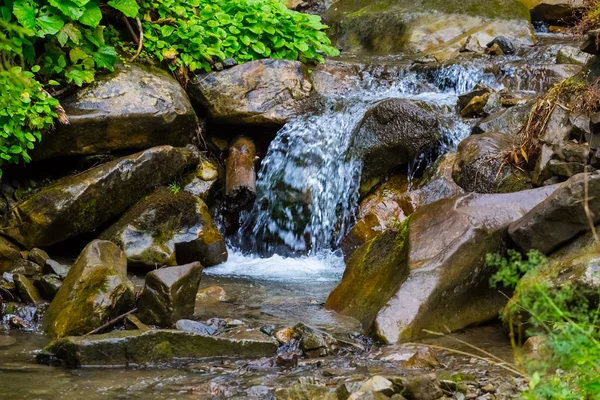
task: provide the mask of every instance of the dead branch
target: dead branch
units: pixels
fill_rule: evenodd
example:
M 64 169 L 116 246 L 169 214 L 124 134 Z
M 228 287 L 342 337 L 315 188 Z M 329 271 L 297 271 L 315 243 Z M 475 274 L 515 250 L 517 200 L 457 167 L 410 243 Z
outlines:
M 123 319 L 127 316 L 137 311 L 137 307 L 109 321 L 103 325 L 91 331 L 84 335 L 82 337 L 86 337 L 90 335 L 95 334 L 113 325 Z
M 139 35 L 138 48 L 136 52 L 133 57 L 128 61 L 132 62 L 135 61 L 140 54 L 142 50 L 143 46 L 144 33 L 141 21 L 138 16 L 137 18 L 136 16 L 137 27 L 138 25 Z

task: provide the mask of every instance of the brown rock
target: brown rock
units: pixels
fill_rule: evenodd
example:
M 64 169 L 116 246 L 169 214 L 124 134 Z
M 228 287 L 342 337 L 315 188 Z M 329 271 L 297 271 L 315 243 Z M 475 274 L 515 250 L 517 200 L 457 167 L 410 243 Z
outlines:
M 227 207 L 232 211 L 240 210 L 251 206 L 256 196 L 256 176 L 255 165 L 256 149 L 252 140 L 246 137 L 239 137 L 235 139 L 230 147 L 226 163 L 226 197 Z
M 38 290 L 35 287 L 32 282 L 23 275 L 19 274 L 15 274 L 13 277 L 16 288 L 23 302 L 29 304 L 38 305 L 44 302 L 43 301 Z
M 275 337 L 281 344 L 286 344 L 290 342 L 296 335 L 296 333 L 293 329 L 289 328 L 285 328 L 276 332 Z

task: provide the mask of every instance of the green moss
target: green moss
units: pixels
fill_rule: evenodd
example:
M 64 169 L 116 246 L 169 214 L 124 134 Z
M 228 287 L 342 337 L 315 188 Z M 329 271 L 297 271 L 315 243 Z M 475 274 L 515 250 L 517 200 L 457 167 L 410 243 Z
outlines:
M 167 360 L 173 358 L 173 349 L 169 341 L 165 340 L 154 346 L 151 352 L 151 357 L 152 361 L 160 361 Z

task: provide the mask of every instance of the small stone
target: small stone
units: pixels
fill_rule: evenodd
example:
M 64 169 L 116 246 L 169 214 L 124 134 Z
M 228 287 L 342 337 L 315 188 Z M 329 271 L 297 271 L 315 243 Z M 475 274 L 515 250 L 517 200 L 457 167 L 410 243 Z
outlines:
M 362 384 L 362 382 L 358 381 L 346 380 L 339 384 L 336 390 L 337 396 L 338 394 L 338 399 L 346 399 L 353 393 L 358 391 Z
M 269 336 L 273 336 L 275 334 L 276 330 L 275 325 L 265 325 L 260 328 L 260 331 Z
M 16 343 L 16 339 L 13 337 L 6 335 L 0 335 L 0 348 L 3 348 L 11 346 Z
M 224 68 L 223 64 L 220 62 L 218 62 L 214 64 L 213 69 L 217 71 L 222 71 Z
M 306 356 L 310 358 L 325 356 L 334 352 L 337 348 L 337 341 L 330 334 L 318 330 L 302 323 L 298 323 L 293 329 L 301 338 L 301 348 Z
M 517 51 L 513 43 L 507 38 L 503 36 L 499 36 L 495 38 L 492 41 L 487 44 L 488 49 L 490 49 L 495 45 L 496 45 L 501 49 L 502 53 L 508 55 L 513 54 Z
M 239 64 L 238 63 L 234 58 L 226 58 L 226 59 L 222 61 L 223 67 L 226 68 L 230 68 L 235 66 Z
M 600 55 L 600 48 L 599 44 L 600 30 L 591 30 L 587 32 L 587 36 L 581 47 L 581 51 L 589 54 L 596 55 Z
M 25 303 L 37 305 L 43 303 L 43 301 L 38 290 L 35 287 L 31 281 L 21 274 L 15 274 L 14 279 L 15 285 L 20 296 L 22 301 Z
M 69 271 L 70 267 L 48 258 L 43 266 L 43 272 L 46 274 L 54 274 L 58 275 L 63 280 L 67 275 Z
M 298 363 L 298 354 L 294 352 L 285 352 L 287 353 L 278 354 L 276 358 L 276 364 L 278 367 L 290 369 L 297 367 Z
M 58 275 L 50 274 L 41 277 L 33 283 L 39 291 L 42 297 L 43 298 L 49 301 L 52 301 L 58 292 L 62 284 L 62 280 L 60 279 Z
M 444 394 L 442 390 L 435 374 L 429 374 L 413 377 L 411 377 L 406 380 L 406 394 L 410 396 L 411 399 L 416 400 L 436 400 L 442 397 Z
M 366 381 L 360 386 L 359 391 L 367 392 L 372 391 L 381 393 L 389 397 L 394 394 L 394 387 L 392 382 L 385 378 L 380 376 L 374 376 Z
M 194 312 L 195 297 L 198 290 L 202 272 L 202 267 L 199 261 L 181 266 L 162 268 L 151 272 L 147 274 L 144 288 L 138 302 L 138 315 L 141 321 L 147 324 L 162 326 L 171 326 L 178 320 L 191 317 Z
M 27 258 L 31 261 L 37 264 L 42 267 L 44 267 L 47 260 L 51 259 L 45 251 L 38 248 L 33 248 L 29 253 Z
M 31 261 L 24 259 L 20 259 L 15 263 L 15 267 L 10 271 L 14 274 L 22 274 L 29 277 L 33 276 L 42 275 L 42 268 L 37 264 Z
M 435 351 L 428 347 L 423 347 L 418 349 L 416 353 L 408 360 L 403 364 L 403 368 L 417 368 L 415 369 L 424 368 L 436 368 L 440 366 L 440 363 L 437 358 Z
M 196 301 L 205 302 L 225 302 L 229 300 L 229 298 L 223 288 L 219 286 L 211 286 L 199 290 L 196 295 Z
M 296 333 L 293 329 L 289 328 L 285 328 L 276 332 L 275 336 L 278 341 L 282 344 L 285 344 L 289 342 L 293 339 L 296 334 Z
M 504 55 L 504 53 L 498 44 L 493 44 L 492 46 L 486 49 L 486 53 L 489 55 L 496 56 L 500 56 Z
M 495 392 L 496 388 L 495 386 L 491 384 L 488 384 L 482 387 L 481 386 L 481 390 L 486 393 L 491 393 Z

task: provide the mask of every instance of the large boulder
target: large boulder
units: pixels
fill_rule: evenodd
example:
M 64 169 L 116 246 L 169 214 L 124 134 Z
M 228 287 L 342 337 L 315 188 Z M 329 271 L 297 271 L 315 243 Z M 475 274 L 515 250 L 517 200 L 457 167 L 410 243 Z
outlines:
M 454 166 L 453 177 L 455 182 L 466 191 L 481 193 L 507 193 L 532 188 L 528 178 L 518 170 L 505 163 L 506 154 L 514 148 L 514 137 L 500 132 L 490 132 L 485 134 L 469 136 L 459 144 L 457 152 L 457 160 Z
M 130 206 L 159 186 L 167 184 L 182 173 L 184 169 L 197 161 L 197 154 L 186 148 L 176 148 L 169 146 L 160 146 L 109 162 L 76 175 L 63 178 L 45 187 L 27 199 L 18 203 L 1 224 L 0 232 L 16 240 L 28 249 L 53 245 L 78 234 L 94 232 L 98 227 L 121 214 Z
M 6 238 L 0 236 L 0 274 L 5 272 L 9 272 L 16 268 L 19 264 L 22 257 L 20 249 Z
M 227 251 L 225 242 L 209 213 L 207 206 L 202 200 L 185 191 L 175 193 L 164 186 L 136 204 L 117 222 L 100 235 L 100 239 L 109 240 L 120 246 L 124 251 L 130 265 L 142 266 L 153 269 L 157 266 L 169 265 L 173 266 L 198 261 L 205 266 L 211 266 L 227 261 Z
M 70 124 L 58 126 L 46 139 L 37 145 L 32 155 L 34 160 L 60 156 L 97 154 L 119 150 L 141 150 L 160 145 L 183 146 L 188 143 L 198 127 L 197 117 L 185 92 L 176 80 L 166 71 L 151 67 L 131 64 L 126 67 L 121 66 L 112 74 L 100 77 L 92 84 L 82 89 L 61 102 L 70 120 Z
M 580 14 L 584 11 L 585 7 L 584 0 L 521 0 L 530 10 L 532 22 L 539 22 L 552 25 L 560 24 L 562 25 L 574 22 Z
M 406 164 L 423 152 L 437 148 L 442 137 L 441 126 L 436 113 L 425 103 L 399 99 L 389 99 L 377 103 L 367 111 L 353 134 L 353 138 L 351 150 L 353 156 L 363 161 L 360 191 L 363 195 L 367 193 L 387 176 L 391 170 L 401 165 Z
M 196 294 L 201 280 L 202 265 L 198 262 L 185 265 L 158 269 L 147 274 L 144 288 L 139 298 L 138 307 L 140 320 L 147 324 L 169 327 L 179 320 L 189 318 L 193 315 L 194 311 Z
M 106 334 L 81 337 L 68 337 L 54 341 L 45 348 L 42 354 L 38 355 L 38 359 L 42 362 L 49 359 L 60 359 L 69 367 L 96 366 L 126 366 L 132 364 L 147 364 L 172 361 L 179 358 L 194 359 L 213 357 L 263 357 L 275 355 L 277 348 L 277 341 L 267 336 L 257 339 L 212 336 L 197 334 L 191 332 L 174 330 L 129 330 L 125 331 L 117 331 Z
M 71 268 L 58 292 L 51 303 L 43 319 L 43 327 L 47 334 L 55 338 L 59 338 L 71 335 L 84 335 L 97 328 L 112 319 L 132 309 L 135 304 L 135 294 L 133 285 L 127 277 L 127 261 L 123 252 L 112 242 L 96 240 L 88 244 L 81 253 Z
M 490 270 L 485 267 L 485 254 L 498 251 L 506 245 L 508 226 L 547 197 L 557 187 L 546 187 L 508 194 L 469 194 L 441 200 L 419 209 L 398 230 L 385 232 L 355 251 L 350 258 L 341 283 L 328 297 L 326 307 L 360 320 L 366 330 L 373 332 L 386 343 L 423 336 L 423 328 L 435 331 L 457 330 L 473 324 L 485 322 L 497 316 L 505 301 L 504 297 L 489 287 Z
M 450 54 L 456 54 L 469 36 L 484 45 L 498 36 L 505 36 L 523 45 L 530 45 L 535 43 L 528 9 L 517 0 L 496 0 L 484 1 L 478 0 L 456 1 L 421 0 L 416 2 L 409 0 L 340 0 L 331 7 L 325 16 L 326 22 L 332 26 L 334 42 L 346 51 L 380 54 L 401 53 L 433 53 L 442 58 L 448 58 Z
M 595 172 L 576 175 L 560 185 L 552 195 L 532 209 L 521 218 L 510 225 L 509 232 L 512 239 L 522 250 L 526 251 L 536 249 L 546 254 L 600 222 L 600 202 L 596 199 L 600 198 L 600 172 Z M 587 204 L 589 213 L 585 209 Z
M 270 59 L 264 59 L 242 64 L 221 72 L 213 72 L 198 76 L 189 86 L 190 97 L 199 103 L 207 109 L 209 118 L 219 123 L 234 124 L 244 124 L 264 126 L 282 126 L 289 120 L 303 113 L 314 105 L 312 98 L 312 84 L 309 77 L 308 68 L 301 62 Z

